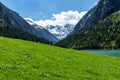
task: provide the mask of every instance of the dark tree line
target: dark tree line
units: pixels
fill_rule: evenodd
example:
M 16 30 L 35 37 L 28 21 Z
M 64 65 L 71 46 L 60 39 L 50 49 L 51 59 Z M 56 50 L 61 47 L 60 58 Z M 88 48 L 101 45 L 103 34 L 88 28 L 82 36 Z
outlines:
M 22 30 L 14 26 L 14 24 L 9 24 L 9 25 L 2 19 L 0 19 L 0 36 L 13 38 L 26 40 L 31 41 L 43 43 L 50 44 L 51 44 L 53 43 L 45 39 L 41 38 L 39 38 Z

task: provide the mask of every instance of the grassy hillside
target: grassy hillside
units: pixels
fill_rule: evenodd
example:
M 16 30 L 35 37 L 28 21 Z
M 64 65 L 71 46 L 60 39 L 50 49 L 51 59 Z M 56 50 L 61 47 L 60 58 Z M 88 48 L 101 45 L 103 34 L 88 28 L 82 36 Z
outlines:
M 0 80 L 120 80 L 120 59 L 118 58 L 105 56 L 94 54 L 89 54 L 87 53 L 74 50 L 61 48 L 47 45 L 42 44 L 38 43 L 12 39 L 0 37 Z

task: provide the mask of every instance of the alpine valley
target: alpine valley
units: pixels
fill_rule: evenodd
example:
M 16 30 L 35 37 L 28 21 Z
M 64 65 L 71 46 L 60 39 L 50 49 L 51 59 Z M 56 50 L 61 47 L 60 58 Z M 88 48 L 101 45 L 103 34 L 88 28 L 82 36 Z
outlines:
M 63 25 L 65 26 L 60 26 L 61 20 L 59 25 L 55 25 L 41 26 L 31 19 L 29 18 L 23 18 L 16 12 L 8 8 L 3 4 L 1 2 L 7 0 L 1 0 L 0 7 L 0 80 L 120 80 L 120 0 L 101 0 L 89 11 L 80 19 L 76 25 L 68 24 Z M 74 5 L 74 0 L 69 1 L 65 0 L 60 0 L 55 3 L 56 0 L 19 0 L 14 0 L 15 3 L 20 1 L 27 7 L 32 11 L 31 8 L 36 10 L 35 6 L 40 6 L 39 8 L 43 7 L 43 11 L 47 11 L 49 13 L 52 9 L 52 11 L 60 9 L 60 10 L 64 11 L 64 9 L 57 6 L 61 6 L 66 9 L 68 5 L 71 8 L 78 8 L 79 5 L 81 9 L 83 5 L 80 2 L 78 6 Z M 67 21 L 75 16 L 73 15 L 69 18 L 64 17 Z M 78 1 L 83 2 L 88 0 L 75 0 L 75 4 Z M 18 8 L 19 4 L 14 7 Z M 71 6 L 69 3 L 73 1 Z M 62 17 L 57 14 L 57 17 Z M 66 1 L 66 3 L 64 7 L 63 5 Z M 88 1 L 96 2 L 92 0 Z M 27 6 L 29 2 L 30 6 Z M 66 22 L 63 19 L 62 22 Z M 27 5 L 24 3 L 27 2 Z M 12 0 L 10 2 L 11 5 Z M 27 15 L 29 14 L 25 12 Z M 9 0 L 6 1 L 9 2 Z
M 120 0 L 115 0 L 117 1 L 111 0 L 100 0 L 98 4 L 87 13 L 78 23 L 75 27 L 74 31 L 71 34 L 71 35 L 57 43 L 57 45 L 61 46 L 62 47 L 78 49 L 119 49 L 120 47 L 120 10 L 119 12 L 120 8 Z

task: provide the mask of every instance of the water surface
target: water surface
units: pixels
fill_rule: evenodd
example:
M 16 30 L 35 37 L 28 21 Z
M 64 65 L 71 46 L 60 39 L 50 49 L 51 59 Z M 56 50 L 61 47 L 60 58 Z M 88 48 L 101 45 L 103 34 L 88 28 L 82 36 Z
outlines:
M 120 57 L 120 50 L 84 50 L 84 51 L 97 54 L 102 54 L 112 56 Z

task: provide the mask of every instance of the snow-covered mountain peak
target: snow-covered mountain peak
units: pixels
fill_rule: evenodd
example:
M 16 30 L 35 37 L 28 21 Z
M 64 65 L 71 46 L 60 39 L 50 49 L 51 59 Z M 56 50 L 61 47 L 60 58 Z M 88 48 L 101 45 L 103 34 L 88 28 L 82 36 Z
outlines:
M 32 24 L 32 27 L 37 31 L 33 33 L 35 33 L 39 36 L 45 37 L 47 39 L 51 41 L 56 42 L 58 41 L 57 37 L 55 36 L 50 32 L 48 32 L 50 31 L 46 29 L 35 23 L 32 19 L 28 18 L 24 18 L 31 26 Z M 41 33 L 41 35 L 37 34 L 40 33 Z
M 35 21 L 29 18 L 25 19 L 27 20 L 29 24 L 33 25 L 36 24 L 36 26 L 41 27 L 41 26 L 47 30 L 60 40 L 61 40 L 70 34 L 73 30 L 78 21 L 87 13 L 87 11 L 83 11 L 81 12 L 69 10 L 69 11 L 64 12 L 64 11 L 60 13 L 56 14 L 52 14 L 52 17 L 50 19 L 40 20 Z
M 43 29 L 43 27 L 37 24 L 30 18 L 24 18 L 29 24 L 33 26 L 37 29 L 40 29 L 38 28 Z
M 57 38 L 60 40 L 61 40 L 68 36 L 73 30 L 75 25 L 70 24 L 66 24 L 62 26 L 60 25 L 55 25 L 57 26 L 52 25 L 48 25 L 43 27 L 37 23 L 35 22 L 37 21 L 34 21 L 30 18 L 25 18 L 25 19 L 29 24 L 33 26 L 37 29 L 39 30 L 40 29 L 46 29 L 47 30 Z
M 35 24 L 33 20 L 30 18 L 24 18 L 30 25 L 34 25 Z
M 45 27 L 48 31 L 55 35 L 59 40 L 61 40 L 68 36 L 73 30 L 74 29 L 74 25 L 67 24 L 63 26 L 56 25 L 58 26 L 54 26 L 50 25 Z

